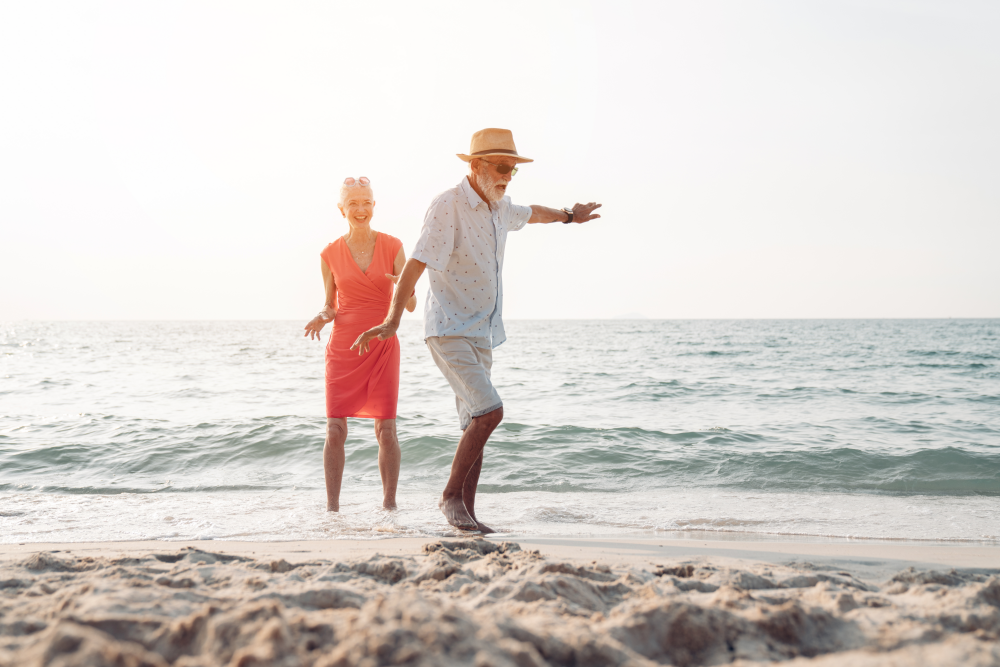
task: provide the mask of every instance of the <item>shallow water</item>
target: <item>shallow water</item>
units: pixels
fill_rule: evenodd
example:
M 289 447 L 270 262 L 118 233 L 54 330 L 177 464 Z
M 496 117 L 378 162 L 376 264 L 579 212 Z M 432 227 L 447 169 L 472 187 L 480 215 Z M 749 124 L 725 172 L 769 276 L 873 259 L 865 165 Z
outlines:
M 785 535 L 1000 543 L 1000 320 L 800 321 L 509 321 L 508 342 L 495 351 L 494 380 L 505 404 L 505 419 L 487 449 L 477 509 L 483 519 L 514 535 L 638 536 L 705 530 L 750 538 Z M 398 512 L 382 512 L 372 422 L 352 419 L 340 515 L 323 512 L 322 437 L 324 419 L 322 344 L 301 338 L 301 322 L 7 323 L 0 326 L 0 542 L 215 538 L 268 540 L 450 534 L 436 506 L 459 434 L 452 395 L 422 343 L 418 321 L 407 320 L 400 331 L 403 360 L 399 428 L 403 457 Z

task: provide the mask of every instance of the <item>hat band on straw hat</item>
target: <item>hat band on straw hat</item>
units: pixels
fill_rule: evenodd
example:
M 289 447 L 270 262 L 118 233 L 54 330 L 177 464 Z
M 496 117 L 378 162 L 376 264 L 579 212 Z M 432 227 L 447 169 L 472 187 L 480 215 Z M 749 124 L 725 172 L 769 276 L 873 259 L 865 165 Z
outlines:
M 503 149 L 488 149 L 471 153 L 471 155 L 482 155 L 499 154 L 503 154 L 518 155 L 515 150 Z

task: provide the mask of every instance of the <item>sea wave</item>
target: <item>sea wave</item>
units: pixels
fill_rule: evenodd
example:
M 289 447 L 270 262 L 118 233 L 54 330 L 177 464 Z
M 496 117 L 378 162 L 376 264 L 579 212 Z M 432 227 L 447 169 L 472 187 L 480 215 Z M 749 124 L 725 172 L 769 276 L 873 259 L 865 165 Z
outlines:
M 493 380 L 504 402 L 505 419 L 490 440 L 479 488 L 484 511 L 492 506 L 513 531 L 583 535 L 668 530 L 740 530 L 752 534 L 834 535 L 886 539 L 995 539 L 1000 485 L 1000 320 L 856 321 L 734 321 L 506 322 L 508 341 L 494 353 Z M 351 420 L 341 510 L 357 512 L 350 521 L 325 515 L 322 462 L 324 427 L 323 344 L 302 338 L 301 322 L 65 322 L 0 324 L 0 539 L 126 539 L 211 536 L 262 539 L 305 539 L 368 535 L 386 528 L 371 421 Z M 445 530 L 436 504 L 447 477 L 459 435 L 452 392 L 424 348 L 420 322 L 410 319 L 398 329 L 402 358 L 398 427 L 403 456 L 399 494 L 409 508 L 390 522 L 392 529 L 424 534 Z
M 481 484 L 485 492 L 608 492 L 668 487 L 699 487 L 846 492 L 1000 495 L 1000 445 L 978 444 L 897 451 L 802 442 L 759 433 L 729 429 L 672 432 L 634 427 L 592 428 L 565 425 L 542 426 L 505 422 L 496 431 L 485 453 L 488 461 Z M 188 424 L 104 415 L 86 415 L 34 424 L 31 439 L 9 435 L 0 440 L 0 491 L 17 489 L 69 493 L 168 493 L 321 487 L 320 463 L 324 421 L 292 415 Z M 437 483 L 450 465 L 457 439 L 449 430 L 411 435 L 407 417 L 398 419 L 404 479 L 421 485 Z M 347 441 L 347 466 L 358 482 L 378 483 L 377 445 L 369 434 L 358 428 Z M 938 429 L 934 424 L 865 418 L 866 428 L 919 435 Z M 415 432 L 428 431 L 426 420 L 413 419 Z M 810 431 L 810 425 L 798 425 L 796 435 Z

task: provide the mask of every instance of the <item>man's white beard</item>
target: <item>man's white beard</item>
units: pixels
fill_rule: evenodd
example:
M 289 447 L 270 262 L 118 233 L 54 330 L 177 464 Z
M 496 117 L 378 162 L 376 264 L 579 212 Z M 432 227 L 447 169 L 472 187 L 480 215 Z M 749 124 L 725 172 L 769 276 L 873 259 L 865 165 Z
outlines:
M 477 184 L 482 191 L 488 202 L 495 203 L 501 200 L 504 195 L 504 190 L 499 187 L 503 182 L 498 178 L 494 179 L 490 173 L 487 171 L 476 175 Z

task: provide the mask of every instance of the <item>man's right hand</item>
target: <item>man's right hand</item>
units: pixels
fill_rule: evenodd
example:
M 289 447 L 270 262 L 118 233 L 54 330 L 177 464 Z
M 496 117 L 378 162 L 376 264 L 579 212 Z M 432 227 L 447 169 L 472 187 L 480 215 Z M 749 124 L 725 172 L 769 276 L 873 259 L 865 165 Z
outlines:
M 380 340 L 387 340 L 396 334 L 404 307 L 408 300 L 420 276 L 424 270 L 427 264 L 412 258 L 406 262 L 398 279 L 392 279 L 397 286 L 394 291 L 393 298 L 386 321 L 379 325 L 362 333 L 351 347 L 352 351 L 356 349 L 361 356 L 368 351 L 370 341 L 376 337 Z
M 377 338 L 383 341 L 388 339 L 395 335 L 398 325 L 394 325 L 390 322 L 386 322 L 362 333 L 351 347 L 350 350 L 358 350 L 359 355 L 362 355 L 369 350 L 369 344 L 372 339 Z

